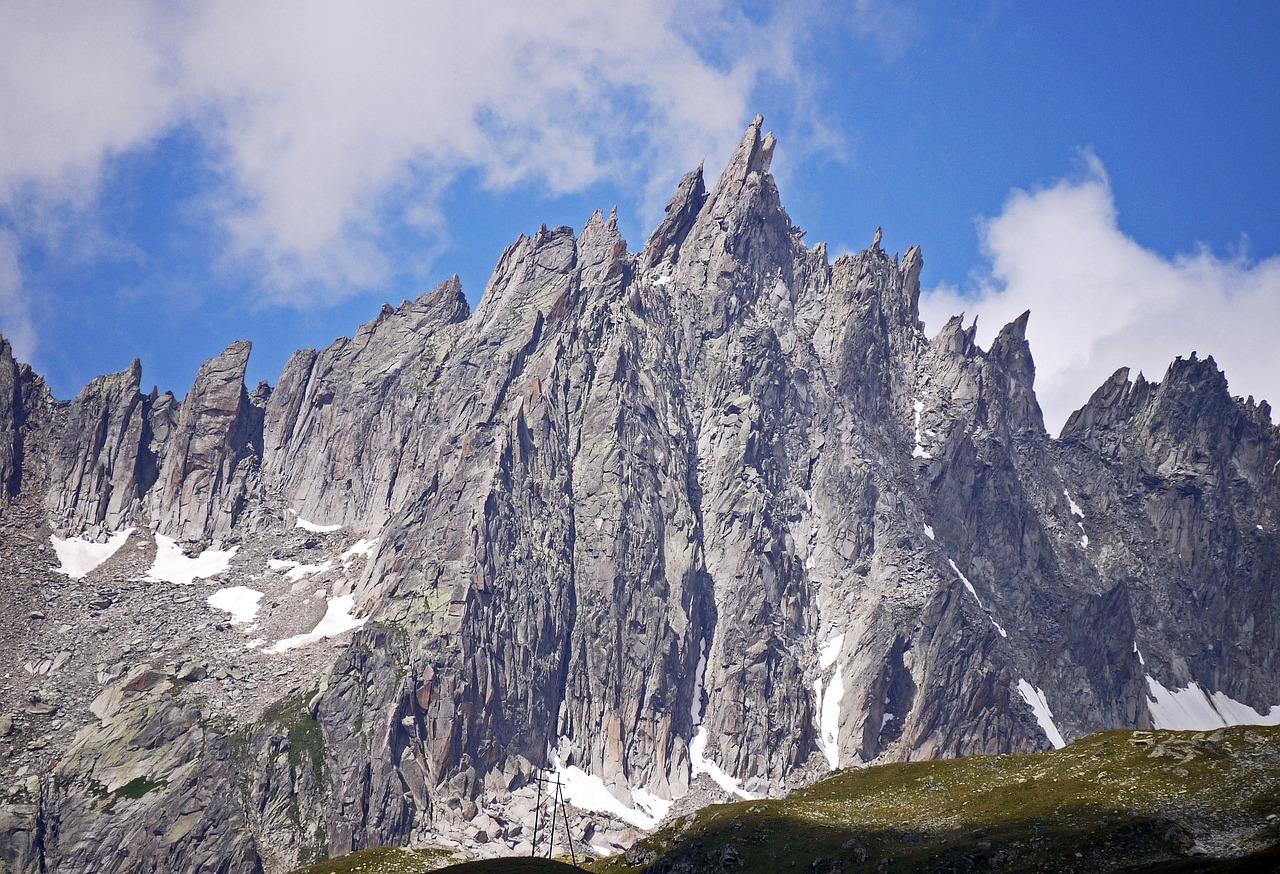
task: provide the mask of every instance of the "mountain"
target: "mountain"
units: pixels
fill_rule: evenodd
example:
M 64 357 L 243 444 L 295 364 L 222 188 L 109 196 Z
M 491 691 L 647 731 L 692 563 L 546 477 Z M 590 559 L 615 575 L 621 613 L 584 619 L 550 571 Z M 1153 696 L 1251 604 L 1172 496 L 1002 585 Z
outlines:
M 891 256 L 879 246 L 833 260 L 790 222 L 769 169 L 775 143 L 758 118 L 711 189 L 699 169 L 683 177 L 661 223 L 638 253 L 630 252 L 613 218 L 596 213 L 581 231 L 543 228 L 506 249 L 474 313 L 455 278 L 322 349 L 296 352 L 275 386 L 244 386 L 250 344 L 238 342 L 203 366 L 186 398 L 142 392 L 140 364 L 95 380 L 67 404 L 0 345 L 0 528 L 8 609 L 0 618 L 0 757 L 15 780 L 0 808 L 0 859 L 14 871 L 273 871 L 366 847 L 457 843 L 481 852 L 528 850 L 541 773 L 564 782 L 580 838 L 604 850 L 624 848 L 666 815 L 725 798 L 776 795 L 838 767 L 1048 749 L 1103 728 L 1204 728 L 1280 721 L 1277 501 L 1280 441 L 1267 404 L 1233 398 L 1213 359 L 1177 359 L 1159 384 L 1118 371 L 1053 439 L 1043 429 L 1023 314 L 984 351 L 958 316 L 930 340 L 918 316 L 921 250 Z

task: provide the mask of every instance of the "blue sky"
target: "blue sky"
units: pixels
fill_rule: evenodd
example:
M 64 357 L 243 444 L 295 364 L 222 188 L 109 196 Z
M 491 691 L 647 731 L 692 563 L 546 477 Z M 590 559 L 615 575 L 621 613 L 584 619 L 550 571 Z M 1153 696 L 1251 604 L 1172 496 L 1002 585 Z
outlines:
M 325 345 L 376 315 L 380 303 L 416 296 L 457 271 L 473 304 L 505 245 L 542 224 L 580 227 L 595 208 L 616 206 L 632 250 L 640 248 L 680 174 L 705 158 L 714 177 L 756 112 L 781 140 L 774 167 L 792 221 L 837 252 L 862 249 L 882 224 L 888 251 L 923 246 L 926 324 L 932 333 L 952 311 L 979 315 L 980 339 L 1028 307 L 1042 402 L 1052 429 L 1117 366 L 1130 365 L 1157 379 L 1173 355 L 1215 354 L 1236 392 L 1280 400 L 1280 106 L 1279 7 L 1273 3 L 1049 4 L 902 2 L 683 3 L 493 2 L 476 11 L 453 3 L 271 4 L 212 2 L 193 9 L 126 0 L 111 4 L 9 2 L 0 7 L 0 330 L 65 399 L 92 378 L 142 358 L 145 382 L 183 395 L 200 363 L 239 337 L 255 341 L 250 377 L 274 382 L 293 349 Z

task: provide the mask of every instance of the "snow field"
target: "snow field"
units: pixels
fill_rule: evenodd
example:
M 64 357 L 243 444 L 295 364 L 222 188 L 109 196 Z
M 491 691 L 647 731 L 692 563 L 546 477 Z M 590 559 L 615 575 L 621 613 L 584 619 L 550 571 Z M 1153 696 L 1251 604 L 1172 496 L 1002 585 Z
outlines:
M 129 528 L 110 535 L 105 543 L 100 544 L 81 538 L 72 538 L 62 539 L 51 534 L 51 542 L 59 561 L 59 567 L 52 569 L 75 579 L 81 579 L 111 558 L 124 544 L 135 529 Z
M 310 565 L 290 560 L 269 559 L 268 566 L 272 571 L 286 571 L 286 575 L 292 582 L 297 582 L 309 575 L 326 572 L 334 566 L 334 560 L 327 560 L 319 565 Z
M 1064 489 L 1063 493 L 1069 504 L 1070 511 L 1073 517 L 1077 517 L 1077 525 L 1081 532 L 1080 542 L 1082 547 L 1087 549 L 1089 544 L 1089 538 L 1084 532 L 1084 527 L 1083 523 L 1084 515 L 1082 510 L 1074 501 L 1071 497 L 1068 491 Z
M 351 561 L 358 557 L 365 557 L 371 554 L 378 544 L 378 539 L 368 540 L 361 538 L 348 549 L 339 556 L 339 560 L 345 568 Z
M 837 665 L 829 683 L 825 687 L 821 675 L 814 680 L 815 711 L 818 715 L 819 744 L 831 770 L 839 768 L 839 752 L 838 743 L 841 711 L 840 706 L 844 693 L 844 685 L 841 666 Z M 825 672 L 836 663 L 842 648 L 845 634 L 841 633 L 830 638 L 819 647 L 819 672 Z
M 737 796 L 745 800 L 755 800 L 757 796 L 741 788 L 739 781 L 726 774 L 716 763 L 705 756 L 705 751 L 708 738 L 705 726 L 699 726 L 694 738 L 690 743 L 689 747 L 692 769 L 691 777 L 695 777 L 701 774 L 706 774 L 726 792 Z
M 844 634 L 842 633 L 830 638 L 821 646 L 819 656 L 819 669 L 824 671 L 834 664 L 840 653 L 844 639 Z
M 954 560 L 948 559 L 949 564 L 958 577 L 962 582 L 968 591 L 974 598 L 981 609 L 986 610 L 985 606 L 980 598 L 971 582 L 967 578 L 959 569 Z
M 315 533 L 331 533 L 339 530 L 343 527 L 339 524 L 331 525 L 325 525 L 314 523 L 303 518 L 291 509 L 286 512 L 296 517 L 296 527 Z
M 1280 705 L 1271 706 L 1265 715 L 1219 691 L 1208 695 L 1198 684 L 1192 683 L 1181 689 L 1169 690 L 1148 674 L 1146 678 L 1149 691 L 1148 705 L 1154 727 L 1160 729 L 1183 730 L 1209 730 L 1236 725 L 1280 725 Z
M 564 799 L 577 808 L 611 815 L 644 831 L 652 830 L 670 809 L 672 802 L 652 794 L 640 787 L 629 787 L 635 806 L 629 807 L 615 797 L 600 777 L 589 774 L 575 765 L 559 766 L 558 757 L 553 754 L 551 758 L 554 767 L 549 776 L 560 781 Z
M 178 585 L 191 585 L 196 578 L 209 578 L 227 571 L 230 567 L 231 558 L 239 551 L 239 545 L 227 550 L 207 549 L 194 558 L 186 555 L 173 539 L 157 533 L 155 537 L 157 553 L 153 564 L 147 573 L 146 579 L 153 582 L 167 582 Z
M 221 589 L 208 597 L 206 602 L 213 608 L 231 614 L 231 624 L 236 625 L 252 623 L 258 612 L 263 593 L 245 586 L 235 586 Z
M 350 594 L 329 599 L 325 614 L 312 631 L 281 640 L 264 651 L 273 654 L 304 646 L 362 627 L 367 621 L 367 617 L 357 619 L 352 614 L 354 603 L 354 595 Z
M 821 702 L 819 744 L 831 770 L 838 769 L 840 760 L 839 749 L 840 705 L 844 695 L 844 686 L 841 666 L 837 665 L 830 682 L 823 691 L 821 678 L 815 681 L 815 694 Z

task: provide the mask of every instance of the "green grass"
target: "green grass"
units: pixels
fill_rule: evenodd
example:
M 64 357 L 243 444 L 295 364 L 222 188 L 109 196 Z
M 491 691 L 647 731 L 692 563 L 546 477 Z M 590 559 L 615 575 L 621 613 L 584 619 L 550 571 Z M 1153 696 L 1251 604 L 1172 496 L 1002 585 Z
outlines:
M 132 799 L 140 799 L 150 792 L 168 785 L 166 780 L 152 781 L 145 777 L 138 777 L 115 790 L 114 796 Z
M 440 870 L 449 874 L 558 874 L 584 870 L 564 862 L 530 857 L 508 857 L 496 859 L 475 861 L 448 866 Z
M 294 874 L 418 874 L 422 872 L 449 872 L 453 874 L 553 874 L 582 870 L 569 864 L 540 858 L 513 857 L 455 863 L 455 853 L 445 850 L 414 850 L 386 847 L 380 847 L 355 852 L 330 860 L 298 869 Z
M 592 864 L 601 872 L 663 871 L 678 863 L 694 868 L 719 869 L 724 861 L 743 871 L 825 871 L 865 863 L 880 871 L 997 869 L 1007 871 L 1098 871 L 1163 864 L 1186 858 L 1186 850 L 1201 836 L 1230 828 L 1251 828 L 1266 841 L 1266 814 L 1274 812 L 1280 792 L 1280 729 L 1238 728 L 1211 733 L 1104 731 L 1056 752 L 1022 756 L 983 756 L 947 761 L 905 763 L 843 771 L 780 800 L 717 805 L 664 827 L 626 855 Z
M 444 850 L 415 850 L 387 847 L 379 847 L 359 851 L 297 869 L 293 874 L 414 874 L 439 870 L 453 861 L 453 854 Z

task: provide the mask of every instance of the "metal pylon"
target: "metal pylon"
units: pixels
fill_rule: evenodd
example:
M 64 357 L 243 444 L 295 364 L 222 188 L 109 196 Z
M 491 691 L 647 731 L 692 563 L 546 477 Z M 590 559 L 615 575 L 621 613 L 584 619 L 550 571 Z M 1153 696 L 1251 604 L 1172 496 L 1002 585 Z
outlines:
M 539 824 L 541 819 L 542 795 L 544 784 L 548 787 L 548 796 L 552 801 L 548 842 L 547 858 L 551 858 L 554 851 L 554 834 L 556 827 L 557 812 L 559 813 L 564 826 L 565 836 L 570 852 L 572 861 L 576 868 L 576 854 L 573 847 L 570 825 L 567 814 L 567 802 L 564 796 L 564 787 L 558 773 L 549 776 L 544 772 L 539 772 L 535 778 L 538 788 L 537 801 L 535 805 L 535 813 L 534 832 L 532 842 L 531 857 L 537 857 Z

